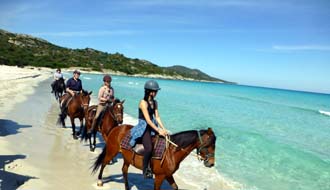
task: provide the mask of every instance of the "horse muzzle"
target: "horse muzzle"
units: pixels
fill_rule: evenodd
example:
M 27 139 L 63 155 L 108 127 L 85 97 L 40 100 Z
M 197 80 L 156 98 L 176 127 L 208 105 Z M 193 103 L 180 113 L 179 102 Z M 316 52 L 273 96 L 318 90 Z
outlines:
M 213 156 L 209 157 L 208 155 L 204 161 L 204 165 L 205 167 L 209 167 L 209 168 L 214 166 L 215 164 L 214 165 L 215 161 L 215 160 Z
M 212 167 L 214 166 L 214 162 L 212 162 L 205 160 L 204 162 L 204 166 L 207 167 L 211 168 Z

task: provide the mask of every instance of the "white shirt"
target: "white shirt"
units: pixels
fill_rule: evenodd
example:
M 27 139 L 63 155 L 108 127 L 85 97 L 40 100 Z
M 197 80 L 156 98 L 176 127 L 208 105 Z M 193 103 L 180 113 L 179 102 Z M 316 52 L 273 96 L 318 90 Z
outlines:
M 54 74 L 54 78 L 57 80 L 61 78 L 63 78 L 63 74 L 61 73 L 55 72 Z

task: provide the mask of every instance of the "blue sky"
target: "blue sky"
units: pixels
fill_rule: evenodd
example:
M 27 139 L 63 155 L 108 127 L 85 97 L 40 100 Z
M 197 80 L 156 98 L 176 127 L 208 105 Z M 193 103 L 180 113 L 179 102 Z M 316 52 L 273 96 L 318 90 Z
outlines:
M 88 47 L 111 53 L 119 52 L 128 57 L 148 60 L 160 66 L 180 65 L 199 69 L 212 76 L 246 85 L 260 86 L 318 92 L 330 93 L 330 0 L 288 0 L 284 1 L 272 0 L 107 0 L 82 1 L 70 0 L 32 0 L 28 1 L 2 0 L 0 4 L 0 28 L 13 32 L 29 34 L 43 38 L 54 44 L 70 48 L 84 48 Z

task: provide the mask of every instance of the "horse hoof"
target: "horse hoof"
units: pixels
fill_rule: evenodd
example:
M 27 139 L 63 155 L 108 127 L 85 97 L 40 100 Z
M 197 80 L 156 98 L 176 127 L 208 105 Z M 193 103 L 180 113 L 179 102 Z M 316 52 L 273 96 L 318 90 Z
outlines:
M 177 183 L 176 185 L 175 183 L 171 185 L 174 190 L 178 190 L 178 188 Z
M 93 152 L 94 152 L 95 148 L 90 148 L 90 151 Z
M 79 138 L 75 135 L 73 135 L 73 139 L 77 140 Z
M 103 184 L 102 180 L 98 180 L 97 185 L 98 186 L 100 187 L 104 185 Z
M 79 135 L 82 133 L 78 132 L 76 134 L 77 136 L 81 136 Z

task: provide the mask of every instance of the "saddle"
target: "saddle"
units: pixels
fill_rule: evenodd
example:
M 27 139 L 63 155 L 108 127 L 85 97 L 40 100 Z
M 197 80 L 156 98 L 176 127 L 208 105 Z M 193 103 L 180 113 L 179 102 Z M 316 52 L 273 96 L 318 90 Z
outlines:
M 73 97 L 71 95 L 68 99 L 66 96 L 70 96 L 68 94 L 64 94 L 62 97 L 63 97 L 60 103 L 60 107 L 63 108 L 69 107 L 68 106 L 71 101 L 72 101 Z
M 93 105 L 89 107 L 88 110 L 88 120 L 93 120 L 95 116 L 97 109 L 97 105 Z M 106 107 L 100 114 L 99 117 L 96 122 L 96 126 L 100 127 L 101 126 L 102 126 L 103 117 L 104 117 L 106 111 Z
M 157 135 L 158 136 L 152 136 L 152 141 L 153 147 L 152 158 L 155 159 L 162 159 L 166 148 L 166 140 L 163 138 Z M 121 148 L 135 152 L 136 154 L 143 155 L 144 153 L 144 148 L 142 144 L 139 140 L 137 141 L 134 147 L 131 147 L 129 142 L 131 137 L 131 135 L 129 132 L 124 138 L 121 143 Z

